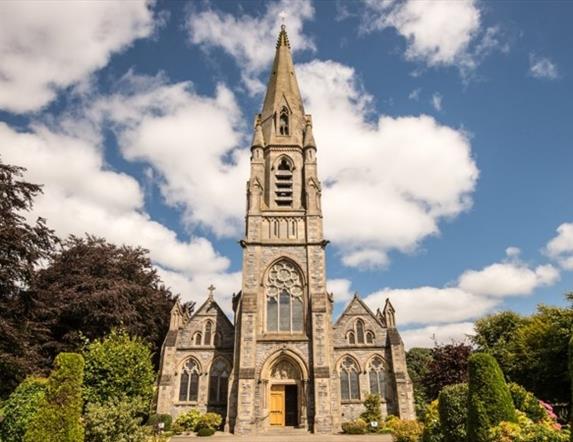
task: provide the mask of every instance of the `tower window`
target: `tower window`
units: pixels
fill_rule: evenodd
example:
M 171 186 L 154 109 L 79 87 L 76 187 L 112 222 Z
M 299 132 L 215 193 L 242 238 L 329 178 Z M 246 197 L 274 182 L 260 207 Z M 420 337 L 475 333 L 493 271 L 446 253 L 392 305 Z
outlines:
M 285 105 L 281 109 L 279 119 L 279 134 L 285 136 L 289 135 L 289 114 L 288 110 Z
M 278 206 L 286 206 L 288 207 L 292 206 L 293 198 L 293 168 L 288 159 L 283 157 L 279 163 L 277 169 L 275 176 L 275 201 Z
M 340 367 L 340 379 L 341 397 L 342 401 L 360 400 L 359 387 L 359 380 L 358 376 L 359 371 L 356 363 L 352 358 L 347 356 L 343 360 Z
M 180 382 L 179 401 L 184 402 L 196 402 L 198 398 L 199 376 L 199 367 L 196 361 L 192 359 L 187 361 L 182 370 L 180 378 Z
M 266 328 L 268 332 L 285 332 L 290 333 L 303 331 L 304 320 L 303 307 L 303 296 L 302 284 L 300 275 L 293 265 L 287 261 L 280 261 L 272 266 L 267 277 L 266 290 L 266 303 L 267 307 L 266 316 Z

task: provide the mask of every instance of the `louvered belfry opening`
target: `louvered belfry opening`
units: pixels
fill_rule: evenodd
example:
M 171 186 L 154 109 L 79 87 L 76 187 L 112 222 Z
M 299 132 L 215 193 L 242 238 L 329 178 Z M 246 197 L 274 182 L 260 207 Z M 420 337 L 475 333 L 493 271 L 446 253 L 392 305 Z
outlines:
M 287 159 L 283 158 L 278 165 L 275 177 L 275 201 L 277 206 L 292 207 L 293 199 L 293 174 L 292 167 Z

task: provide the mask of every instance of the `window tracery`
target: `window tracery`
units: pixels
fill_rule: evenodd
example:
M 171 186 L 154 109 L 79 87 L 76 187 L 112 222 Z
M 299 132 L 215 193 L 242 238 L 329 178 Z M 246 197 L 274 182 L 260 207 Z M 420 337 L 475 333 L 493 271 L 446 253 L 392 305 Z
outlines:
M 198 398 L 199 382 L 199 376 L 200 372 L 198 363 L 193 359 L 189 359 L 182 368 L 180 378 L 179 401 L 184 402 L 196 402 Z
M 355 360 L 348 356 L 347 355 L 342 361 L 340 365 L 340 373 L 339 371 L 340 380 L 341 400 L 343 401 L 360 400 L 359 383 L 359 370 Z
M 268 274 L 266 284 L 267 310 L 266 327 L 269 332 L 303 332 L 303 288 L 301 276 L 293 264 L 288 261 L 284 260 L 276 263 L 272 266 Z
M 381 357 L 377 356 L 372 359 L 369 365 L 369 373 L 370 393 L 373 394 L 380 395 L 382 399 L 386 399 L 386 390 L 385 369 L 384 362 Z
M 219 404 L 227 402 L 228 381 L 230 370 L 229 364 L 221 358 L 217 358 L 213 364 L 210 371 L 209 382 L 209 402 Z

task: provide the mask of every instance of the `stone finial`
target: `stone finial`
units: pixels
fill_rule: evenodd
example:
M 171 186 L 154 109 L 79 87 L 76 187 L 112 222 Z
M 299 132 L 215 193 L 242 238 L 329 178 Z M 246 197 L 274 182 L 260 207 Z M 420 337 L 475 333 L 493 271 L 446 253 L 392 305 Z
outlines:
M 385 319 L 386 325 L 389 328 L 396 328 L 395 315 L 395 310 L 392 304 L 391 303 L 389 298 L 387 298 L 385 304 L 383 311 L 383 314 Z
M 289 44 L 288 36 L 286 31 L 286 27 L 283 23 L 281 26 L 281 30 L 278 37 L 277 43 L 276 45 L 277 49 L 282 46 L 287 46 L 290 50 L 290 42 Z
M 304 137 L 303 147 L 305 148 L 310 147 L 316 148 L 316 144 L 314 138 L 312 129 L 312 125 L 311 120 L 307 119 L 305 128 Z
M 257 118 L 257 120 L 255 124 L 255 129 L 251 146 L 254 147 L 259 147 L 263 148 L 265 144 L 264 142 L 264 138 L 262 128 L 260 121 L 260 118 Z

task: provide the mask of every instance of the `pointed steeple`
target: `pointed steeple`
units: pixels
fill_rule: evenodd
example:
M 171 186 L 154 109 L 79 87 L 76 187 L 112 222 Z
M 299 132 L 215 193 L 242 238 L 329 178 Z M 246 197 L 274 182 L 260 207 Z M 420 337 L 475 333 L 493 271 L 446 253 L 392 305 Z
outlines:
M 263 136 L 268 145 L 278 144 L 297 145 L 302 145 L 305 126 L 305 115 L 301 96 L 294 70 L 290 46 L 285 26 L 282 25 L 278 38 L 273 66 L 268 83 L 261 116 Z

